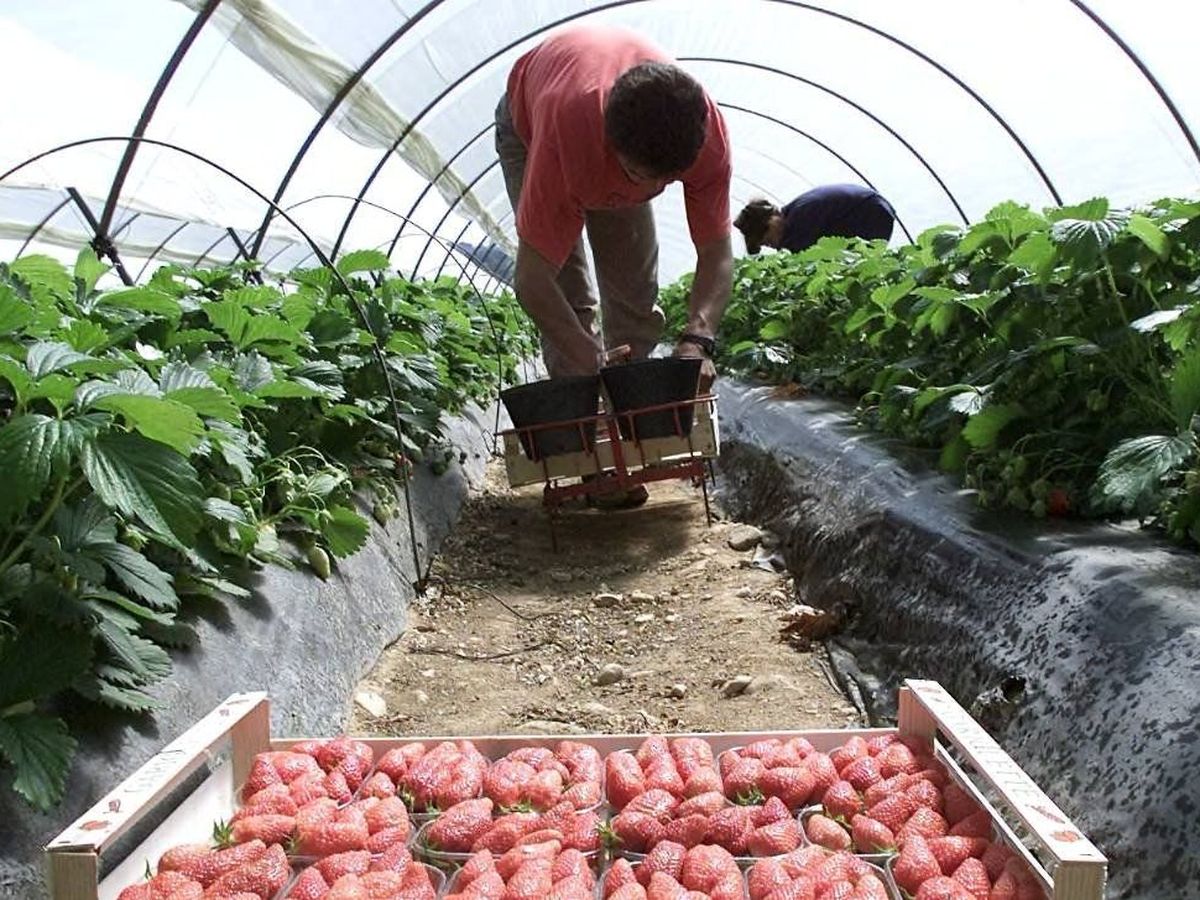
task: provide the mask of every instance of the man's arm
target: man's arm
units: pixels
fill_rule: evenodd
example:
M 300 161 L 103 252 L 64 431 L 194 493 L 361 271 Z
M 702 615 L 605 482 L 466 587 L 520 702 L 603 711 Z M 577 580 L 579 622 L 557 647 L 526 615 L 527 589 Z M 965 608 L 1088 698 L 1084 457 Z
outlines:
M 516 295 L 521 305 L 533 320 L 544 340 L 559 351 L 567 368 L 561 375 L 594 374 L 598 371 L 598 344 L 583 328 L 557 283 L 557 269 L 525 241 L 519 240 L 514 280 Z
M 733 265 L 730 235 L 722 237 L 697 247 L 697 263 L 690 298 L 689 316 L 686 332 L 704 337 L 714 337 L 731 294 Z M 715 368 L 700 346 L 682 340 L 677 346 L 675 352 L 677 356 L 702 357 L 706 359 L 701 371 L 700 392 L 707 391 L 716 375 Z

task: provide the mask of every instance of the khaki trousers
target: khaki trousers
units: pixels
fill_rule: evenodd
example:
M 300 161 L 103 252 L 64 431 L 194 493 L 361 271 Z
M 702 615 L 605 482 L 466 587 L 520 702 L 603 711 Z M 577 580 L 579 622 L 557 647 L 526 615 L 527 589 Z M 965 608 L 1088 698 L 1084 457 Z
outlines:
M 585 211 L 587 239 L 594 259 L 599 290 L 598 298 L 590 277 L 583 240 L 579 240 L 557 276 L 558 285 L 585 330 L 597 338 L 597 346 L 610 349 L 628 343 L 634 359 L 647 357 L 661 337 L 665 318 L 658 304 L 658 246 L 651 204 L 645 203 L 629 208 Z M 506 96 L 502 97 L 496 111 L 496 147 L 513 211 L 519 207 L 527 153 L 526 148 L 514 130 Z M 542 339 L 543 357 L 551 378 L 560 374 L 562 359 L 557 350 Z

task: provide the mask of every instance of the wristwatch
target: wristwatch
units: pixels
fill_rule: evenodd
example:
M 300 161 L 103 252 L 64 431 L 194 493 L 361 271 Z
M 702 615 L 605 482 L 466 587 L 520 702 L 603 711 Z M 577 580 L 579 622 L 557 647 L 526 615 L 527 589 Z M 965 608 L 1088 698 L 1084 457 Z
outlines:
M 686 342 L 699 346 L 710 359 L 715 358 L 717 346 L 716 339 L 692 333 L 685 333 L 680 336 L 678 343 L 682 343 Z

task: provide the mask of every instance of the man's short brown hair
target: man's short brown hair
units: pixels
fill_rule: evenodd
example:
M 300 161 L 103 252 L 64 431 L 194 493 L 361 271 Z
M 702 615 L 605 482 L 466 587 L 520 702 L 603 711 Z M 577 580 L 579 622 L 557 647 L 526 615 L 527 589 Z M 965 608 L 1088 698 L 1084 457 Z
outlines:
M 680 173 L 691 167 L 705 141 L 708 111 L 708 104 L 702 88 L 693 78 L 676 66 L 658 62 L 646 62 L 625 71 L 614 83 L 607 97 L 604 111 L 606 136 L 616 150 L 650 175 L 661 177 Z

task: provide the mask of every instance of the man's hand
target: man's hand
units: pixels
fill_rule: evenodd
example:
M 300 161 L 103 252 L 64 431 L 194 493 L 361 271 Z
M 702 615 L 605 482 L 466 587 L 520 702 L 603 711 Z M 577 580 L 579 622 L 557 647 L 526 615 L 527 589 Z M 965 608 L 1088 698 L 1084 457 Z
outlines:
M 702 347 L 689 341 L 684 340 L 677 344 L 673 355 L 677 357 L 702 359 L 697 390 L 697 395 L 703 395 L 708 393 L 716 377 L 715 363 L 709 358 Z
M 586 331 L 558 285 L 556 268 L 524 241 L 519 241 L 514 280 L 514 286 L 518 300 L 534 322 L 543 338 L 559 354 L 555 375 L 595 375 L 599 367 L 600 349 L 597 339 Z

